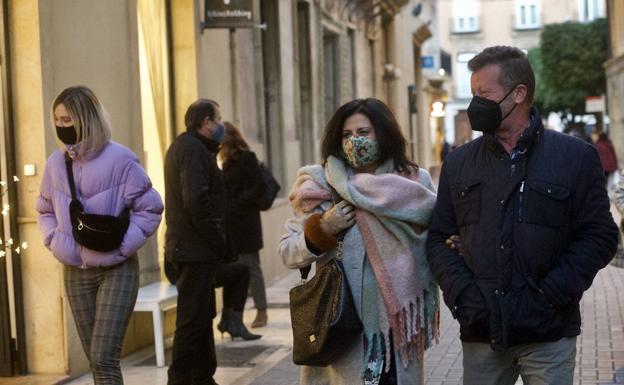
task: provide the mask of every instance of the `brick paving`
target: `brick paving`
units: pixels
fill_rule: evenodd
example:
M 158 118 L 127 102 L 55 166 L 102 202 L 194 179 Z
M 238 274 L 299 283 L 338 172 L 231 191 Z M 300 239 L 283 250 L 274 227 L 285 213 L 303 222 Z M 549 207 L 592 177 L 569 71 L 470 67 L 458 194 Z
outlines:
M 624 384 L 624 269 L 609 266 L 598 274 L 591 288 L 585 293 L 582 303 L 583 330 L 578 342 L 574 385 L 607 385 Z M 270 348 L 266 354 L 255 357 L 244 367 L 225 367 L 226 363 L 220 366 L 217 372 L 217 381 L 222 385 L 294 385 L 298 383 L 298 369 L 291 360 L 292 335 L 289 322 L 288 307 L 288 289 L 298 282 L 295 272 L 269 289 L 269 324 L 258 331 L 265 336 L 256 342 Z M 457 324 L 444 305 L 442 311 L 440 344 L 435 346 L 428 351 L 425 358 L 425 385 L 462 385 L 462 355 Z M 127 359 L 122 363 L 126 385 L 142 385 L 146 383 L 157 385 L 166 385 L 166 368 L 156 368 L 141 358 L 139 366 L 129 363 Z M 217 344 L 223 347 L 253 347 L 252 342 L 218 340 Z M 69 384 L 74 385 L 92 385 L 91 377 L 87 375 Z M 247 323 L 253 318 L 253 310 L 246 313 Z M 151 347 L 145 351 L 153 356 Z M 18 381 L 12 384 L 23 385 Z M 523 384 L 520 379 L 516 384 Z
M 596 384 L 624 384 L 624 269 L 609 266 L 598 274 L 592 286 L 585 294 L 582 301 L 582 310 L 583 328 L 577 344 L 577 363 L 575 379 L 575 384 L 585 385 Z
M 607 385 L 624 384 L 624 269 L 609 266 L 598 273 L 592 286 L 585 294 L 581 304 L 583 323 L 582 333 L 577 342 L 577 362 L 575 372 L 574 385 Z M 445 305 L 442 310 L 440 344 L 435 346 L 428 351 L 425 358 L 425 385 L 462 385 L 462 355 L 458 324 L 452 317 Z M 285 357 L 274 369 L 268 371 L 251 382 L 252 385 L 277 384 L 293 384 L 297 377 L 297 368 L 290 361 L 290 357 Z M 522 384 L 521 378 L 516 384 Z
M 601 385 L 624 384 L 624 269 L 608 266 L 598 274 L 592 286 L 585 294 L 581 304 L 583 325 L 582 332 L 577 341 L 577 358 L 574 385 Z M 428 351 L 425 364 L 426 376 L 426 385 L 461 385 L 462 357 L 458 326 L 445 307 L 442 312 L 441 329 L 442 338 L 439 344 Z

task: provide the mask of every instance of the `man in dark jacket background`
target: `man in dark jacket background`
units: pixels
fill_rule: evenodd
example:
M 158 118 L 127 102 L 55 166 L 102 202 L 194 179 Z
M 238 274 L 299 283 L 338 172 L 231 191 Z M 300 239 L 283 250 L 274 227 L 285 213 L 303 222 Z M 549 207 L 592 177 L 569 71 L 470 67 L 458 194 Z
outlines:
M 226 241 L 223 222 L 225 216 L 226 196 L 223 177 L 216 163 L 216 153 L 224 134 L 219 106 L 214 100 L 200 99 L 190 105 L 185 115 L 186 132 L 177 137 L 168 150 L 165 159 L 166 242 L 165 247 L 165 258 L 173 269 L 173 276 L 178 292 L 176 328 L 172 353 L 172 362 L 168 372 L 168 385 L 216 385 L 213 377 L 217 366 L 212 323 L 215 313 L 215 274 L 226 253 Z
M 444 299 L 459 323 L 463 347 L 464 385 L 513 385 L 520 374 L 524 384 L 572 384 L 575 363 L 576 341 L 581 322 L 579 305 L 583 292 L 589 288 L 598 270 L 606 266 L 616 250 L 618 230 L 611 216 L 601 163 L 597 151 L 588 143 L 544 128 L 538 112 L 532 105 L 535 87 L 534 75 L 525 54 L 517 48 L 498 46 L 485 49 L 469 62 L 473 98 L 468 108 L 468 115 L 473 129 L 484 132 L 482 136 L 448 154 L 441 171 L 437 202 L 427 242 L 427 249 L 430 265 L 443 291 Z M 457 236 L 460 243 L 449 242 L 449 238 Z

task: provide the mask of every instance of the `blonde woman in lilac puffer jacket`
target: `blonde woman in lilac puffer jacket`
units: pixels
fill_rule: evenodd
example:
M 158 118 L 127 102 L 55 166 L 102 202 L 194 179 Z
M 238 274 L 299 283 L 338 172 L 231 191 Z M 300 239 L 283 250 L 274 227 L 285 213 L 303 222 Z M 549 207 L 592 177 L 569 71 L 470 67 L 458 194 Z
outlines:
M 156 230 L 161 220 L 163 205 L 160 195 L 153 189 L 149 178 L 134 153 L 126 147 L 110 140 L 110 126 L 102 106 L 93 92 L 85 86 L 68 87 L 56 97 L 52 107 L 52 117 L 61 148 L 53 153 L 47 161 L 36 207 L 39 214 L 38 221 L 44 244 L 64 266 L 65 289 L 85 353 L 90 362 L 95 384 L 123 384 L 119 363 L 122 340 L 137 296 L 139 280 L 139 268 L 136 252 Z M 69 211 L 71 196 L 64 157 L 66 152 L 72 159 L 74 179 L 77 196 L 87 213 L 118 216 L 125 208 L 130 208 L 130 223 L 119 248 L 108 252 L 95 251 L 78 244 L 73 237 Z

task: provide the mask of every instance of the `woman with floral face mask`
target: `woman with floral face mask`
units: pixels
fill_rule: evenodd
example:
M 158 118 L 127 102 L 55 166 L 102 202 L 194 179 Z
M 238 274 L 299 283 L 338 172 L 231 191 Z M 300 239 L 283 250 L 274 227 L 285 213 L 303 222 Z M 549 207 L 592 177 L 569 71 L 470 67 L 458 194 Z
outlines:
M 288 268 L 301 268 L 316 262 L 321 265 L 336 257 L 338 250 L 338 239 L 342 238 L 341 259 L 358 315 L 363 325 L 362 338 L 356 338 L 346 352 L 326 367 L 302 366 L 300 384 L 376 384 L 423 385 L 423 352 L 438 337 L 439 315 L 438 289 L 429 269 L 425 252 L 426 231 L 432 215 L 436 194 L 429 174 L 406 158 L 406 143 L 394 116 L 384 103 L 374 98 L 352 100 L 338 109 L 327 125 L 322 145 L 323 165 L 306 166 L 300 169 L 289 199 L 295 216 L 286 223 L 287 232 L 280 241 L 280 254 Z

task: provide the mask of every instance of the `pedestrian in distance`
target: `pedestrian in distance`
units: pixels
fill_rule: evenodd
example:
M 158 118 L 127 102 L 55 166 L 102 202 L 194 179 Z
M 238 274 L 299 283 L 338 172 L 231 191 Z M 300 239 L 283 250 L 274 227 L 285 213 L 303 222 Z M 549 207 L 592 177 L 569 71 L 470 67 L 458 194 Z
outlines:
M 39 214 L 38 221 L 44 244 L 62 264 L 66 294 L 83 348 L 89 361 L 95 385 L 123 384 L 120 363 L 121 346 L 128 322 L 133 310 L 139 286 L 139 267 L 137 251 L 156 230 L 161 220 L 163 205 L 159 194 L 153 189 L 149 178 L 134 153 L 122 145 L 111 140 L 111 127 L 103 107 L 92 90 L 84 86 L 74 86 L 63 90 L 54 100 L 51 110 L 51 118 L 60 146 L 47 160 L 36 207 Z M 130 219 L 118 235 L 121 243 L 101 252 L 104 243 L 97 242 L 85 248 L 75 234 L 75 212 L 70 213 L 70 204 L 74 204 L 73 195 L 85 213 L 121 217 L 125 211 Z
M 219 105 L 211 99 L 198 99 L 187 108 L 184 120 L 187 131 L 177 137 L 167 151 L 165 158 L 165 202 L 167 209 L 165 213 L 167 228 L 166 233 L 165 258 L 173 269 L 173 277 L 178 293 L 176 326 L 172 352 L 172 361 L 168 371 L 168 385 L 202 384 L 211 385 L 217 384 L 213 378 L 217 365 L 212 322 L 216 314 L 214 290 L 217 272 L 223 261 L 227 251 L 225 220 L 227 200 L 223 178 L 216 161 L 216 155 L 224 134 Z
M 228 199 L 228 207 L 227 216 L 231 249 L 232 254 L 242 263 L 248 266 L 250 271 L 250 289 L 257 312 L 251 328 L 264 327 L 268 321 L 266 291 L 260 261 L 259 250 L 263 248 L 262 228 L 259 208 L 256 203 L 262 194 L 264 186 L 259 163 L 255 154 L 250 148 L 237 127 L 229 122 L 225 122 L 225 136 L 219 154 L 222 165 Z
M 612 218 L 600 159 L 595 148 L 590 144 L 543 127 L 538 111 L 532 106 L 535 88 L 534 74 L 525 54 L 516 47 L 497 46 L 487 48 L 469 61 L 473 98 L 467 110 L 472 129 L 483 132 L 482 136 L 448 154 L 442 167 L 436 204 L 427 242 L 427 257 L 443 292 L 444 300 L 459 323 L 463 350 L 464 385 L 513 385 L 520 375 L 524 384 L 572 385 L 573 381 L 577 337 L 582 329 L 579 303 L 598 271 L 607 265 L 616 250 L 618 230 Z M 451 237 L 459 239 L 459 243 L 447 242 Z
M 597 148 L 605 175 L 607 191 L 611 191 L 615 184 L 614 179 L 618 170 L 618 162 L 616 153 L 612 142 L 605 131 L 599 131 L 594 134 L 596 138 L 593 145 Z
M 287 268 L 298 269 L 312 264 L 323 265 L 339 255 L 363 329 L 361 338 L 356 338 L 343 355 L 327 366 L 301 366 L 301 384 L 379 384 L 424 385 L 423 352 L 437 338 L 439 321 L 438 290 L 429 269 L 425 253 L 425 240 L 435 200 L 435 190 L 428 172 L 407 159 L 406 142 L 393 114 L 384 103 L 375 98 L 353 100 L 338 108 L 326 126 L 321 148 L 323 164 L 300 168 L 289 198 L 295 216 L 286 222 L 287 233 L 281 238 L 279 251 Z M 338 247 L 338 236 L 343 239 Z

